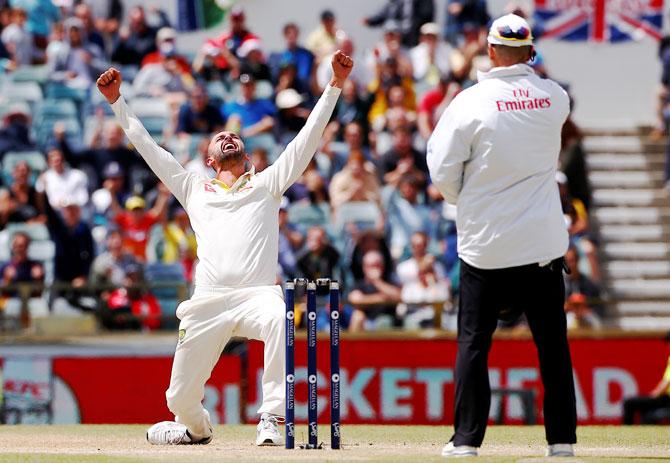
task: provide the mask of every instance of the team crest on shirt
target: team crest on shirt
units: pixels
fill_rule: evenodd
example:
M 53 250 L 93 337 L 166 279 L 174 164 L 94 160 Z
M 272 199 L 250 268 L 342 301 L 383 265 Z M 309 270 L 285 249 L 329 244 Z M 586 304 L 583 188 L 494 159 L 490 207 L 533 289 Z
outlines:
M 182 344 L 185 338 L 186 332 L 186 330 L 184 329 L 180 329 L 178 333 L 178 345 Z
M 205 185 L 204 183 L 204 188 L 206 192 L 216 192 L 216 191 L 212 185 L 206 183 Z

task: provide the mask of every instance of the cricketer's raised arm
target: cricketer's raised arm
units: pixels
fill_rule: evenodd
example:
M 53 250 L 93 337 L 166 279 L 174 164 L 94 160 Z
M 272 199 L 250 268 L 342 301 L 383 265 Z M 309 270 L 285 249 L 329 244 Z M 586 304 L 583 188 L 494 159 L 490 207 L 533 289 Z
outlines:
M 271 194 L 276 197 L 280 197 L 304 172 L 317 149 L 324 130 L 329 121 L 340 94 L 342 84 L 349 74 L 353 66 L 353 60 L 339 50 L 333 57 L 332 63 L 333 67 L 333 77 L 330 83 L 326 88 L 308 118 L 304 126 L 279 157 L 276 162 L 259 174 L 263 180 Z
M 130 109 L 119 91 L 121 80 L 121 75 L 118 70 L 112 68 L 102 74 L 97 83 L 99 89 L 108 100 L 119 124 L 130 141 L 152 170 L 184 207 L 193 186 L 197 179 L 195 175 L 185 170 L 172 154 L 160 147 L 147 131 L 135 114 Z

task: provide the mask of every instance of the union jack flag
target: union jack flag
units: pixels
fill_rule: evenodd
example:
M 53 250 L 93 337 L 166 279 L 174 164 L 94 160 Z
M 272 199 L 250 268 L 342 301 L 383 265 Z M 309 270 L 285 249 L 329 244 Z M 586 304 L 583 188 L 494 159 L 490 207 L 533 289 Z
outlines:
M 648 36 L 658 40 L 662 37 L 663 0 L 535 0 L 535 10 L 534 14 L 535 24 L 533 31 L 535 37 L 570 41 L 617 42 L 641 39 Z

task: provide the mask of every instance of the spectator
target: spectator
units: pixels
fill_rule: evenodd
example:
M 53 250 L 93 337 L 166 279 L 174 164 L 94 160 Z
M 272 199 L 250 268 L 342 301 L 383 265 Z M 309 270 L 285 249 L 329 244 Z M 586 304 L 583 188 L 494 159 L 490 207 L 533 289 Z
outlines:
M 302 234 L 289 222 L 288 201 L 286 198 L 282 198 L 279 214 L 279 263 L 283 279 L 292 279 L 297 277 L 298 273 L 298 264 L 296 255 L 303 243 L 303 239 Z
M 411 254 L 410 258 L 398 264 L 397 269 L 398 280 L 402 287 L 402 302 L 407 305 L 407 312 L 403 318 L 405 328 L 427 328 L 433 326 L 435 307 L 430 303 L 442 303 L 441 305 L 450 300 L 449 287 L 449 282 L 444 269 L 434 256 L 428 253 L 429 237 L 423 232 L 412 233 L 410 240 Z
M 162 261 L 165 263 L 174 263 L 179 262 L 183 266 L 185 278 L 188 283 L 192 283 L 194 266 L 197 258 L 197 246 L 195 234 L 191 227 L 189 219 L 184 209 L 180 207 L 175 210 L 173 214 L 173 221 L 164 223 L 163 230 L 165 238 L 165 245 L 163 251 Z
M 33 38 L 26 26 L 26 10 L 19 8 L 15 8 L 11 10 L 11 23 L 3 29 L 0 38 L 9 55 L 10 62 L 7 66 L 10 71 L 19 67 L 33 64 L 33 59 L 36 53 L 33 43 Z
M 210 141 L 207 137 L 200 140 L 197 146 L 197 153 L 195 158 L 190 161 L 185 165 L 185 169 L 198 175 L 201 177 L 210 179 L 215 177 L 215 171 L 207 162 L 209 155 L 208 149 Z
M 94 209 L 94 224 L 107 225 L 112 218 L 111 216 L 113 212 L 112 207 L 113 200 L 112 195 L 117 203 L 121 204 L 125 202 L 129 193 L 125 186 L 124 173 L 118 162 L 112 161 L 104 168 L 104 180 L 102 187 L 93 192 L 91 199 Z
M 418 231 L 424 232 L 431 238 L 435 238 L 439 213 L 429 206 L 419 201 L 421 181 L 412 175 L 405 175 L 399 180 L 397 189 L 393 191 L 388 200 L 386 210 L 386 215 L 390 237 L 390 246 L 392 256 L 397 259 L 403 254 L 412 234 Z
M 350 268 L 352 277 L 356 281 L 364 279 L 363 266 L 363 258 L 368 252 L 373 251 L 379 252 L 383 258 L 383 280 L 388 281 L 392 276 L 395 269 L 395 265 L 385 238 L 385 235 L 379 231 L 370 229 L 371 230 L 364 230 L 355 237 L 355 243 L 350 260 Z
M 8 223 L 30 223 L 39 222 L 44 223 L 46 219 L 44 212 L 44 202 L 30 182 L 31 171 L 29 165 L 24 161 L 20 161 L 15 165 L 12 173 L 13 183 L 6 189 L 0 190 L 0 226 L 4 227 Z
M 251 75 L 256 81 L 261 80 L 269 82 L 272 80 L 272 77 L 269 66 L 266 64 L 261 45 L 260 40 L 256 39 L 251 39 L 244 42 L 239 48 L 237 53 L 240 59 L 240 73 Z
M 391 150 L 382 155 L 380 163 L 381 174 L 384 184 L 397 187 L 401 179 L 411 174 L 415 179 L 419 180 L 421 184 L 425 184 L 425 180 L 427 177 L 427 167 L 425 156 L 413 148 L 411 139 L 412 131 L 405 127 L 398 127 L 393 132 L 393 145 Z
M 139 329 L 146 331 L 158 329 L 161 323 L 161 309 L 157 299 L 146 288 L 140 265 L 129 266 L 123 287 L 112 291 L 107 302 L 108 310 L 103 311 L 103 326 L 109 329 Z
M 167 26 L 169 22 L 164 12 L 159 12 L 161 19 L 161 24 L 157 27 L 149 26 L 146 20 L 145 12 L 142 6 L 137 5 L 130 9 L 128 18 L 129 22 L 128 28 L 121 29 L 118 39 L 114 47 L 111 57 L 112 61 L 125 65 L 133 65 L 139 67 L 145 57 L 156 50 L 156 39 L 157 31 L 162 27 Z
M 623 405 L 623 423 L 627 425 L 634 425 L 638 420 L 639 413 L 639 424 L 655 424 L 660 421 L 656 415 L 657 412 L 666 412 L 670 407 L 670 355 L 665 370 L 659 382 L 648 395 L 625 398 Z M 666 348 L 666 352 L 670 344 L 670 334 L 665 336 Z
M 586 156 L 582 144 L 582 135 L 580 130 L 570 117 L 569 117 L 563 125 L 561 137 L 560 170 L 566 175 L 567 181 L 567 190 L 570 196 L 582 202 L 586 210 L 589 210 L 591 199 L 591 190 L 587 175 L 587 171 L 585 158 Z
M 181 102 L 194 86 L 194 81 L 192 75 L 188 72 L 183 72 L 179 65 L 177 58 L 176 52 L 172 51 L 165 54 L 160 62 L 152 63 L 146 65 L 138 72 L 133 82 L 134 91 L 137 96 L 164 97 L 170 96 L 170 100 L 174 100 Z
M 0 159 L 4 153 L 11 151 L 22 151 L 34 149 L 34 145 L 30 139 L 31 123 L 30 112 L 30 108 L 26 102 L 17 102 L 10 105 L 7 111 L 3 116 L 3 125 L 0 131 Z
M 51 0 L 11 0 L 10 3 L 13 8 L 22 10 L 26 16 L 27 20 L 25 29 L 32 35 L 33 44 L 35 48 L 43 51 L 46 49 L 50 29 L 53 24 L 60 19 L 60 11 Z
M 486 27 L 490 20 L 487 10 L 486 0 L 449 0 L 447 3 L 447 17 L 445 31 L 445 38 L 454 46 L 459 46 L 459 40 L 463 35 L 465 29 L 471 27 L 478 32 Z
M 301 87 L 310 90 L 315 69 L 315 59 L 313 54 L 308 50 L 299 45 L 298 39 L 300 30 L 295 23 L 286 23 L 283 28 L 283 35 L 287 48 L 283 51 L 271 54 L 269 59 L 269 63 L 273 76 L 273 82 L 278 83 L 281 69 L 289 64 L 293 66 L 295 70 L 295 77 L 299 82 Z
M 326 87 L 332 76 L 332 71 L 331 62 L 334 52 L 321 60 L 316 69 L 316 80 L 318 88 L 322 91 Z M 365 87 L 369 79 L 368 73 L 365 66 L 355 66 L 352 71 L 345 85 L 352 83 L 356 92 Z M 336 41 L 335 50 L 340 50 L 349 56 L 354 56 L 355 52 L 354 40 L 342 30 L 338 30 L 336 34 Z
M 263 148 L 257 148 L 252 151 L 251 156 L 251 163 L 255 168 L 255 172 L 259 173 L 266 169 L 270 164 L 267 150 Z
M 581 272 L 579 264 L 579 252 L 574 246 L 570 246 L 567 251 L 565 257 L 565 261 L 570 273 L 564 275 L 565 293 L 565 299 L 568 300 L 571 296 L 576 295 L 582 296 L 585 298 L 584 302 L 586 303 L 588 311 L 594 311 L 598 317 L 604 315 L 602 307 L 600 303 L 601 295 L 601 291 L 598 285 Z
M 368 251 L 363 258 L 363 280 L 355 283 L 353 289 L 349 295 L 349 303 L 353 305 L 355 309 L 352 315 L 349 327 L 350 331 L 355 332 L 385 328 L 396 325 L 396 305 L 400 302 L 401 290 L 397 285 L 383 278 L 383 256 L 378 251 Z
M 178 135 L 191 134 L 208 134 L 221 131 L 225 123 L 220 110 L 210 103 L 206 88 L 202 85 L 196 85 L 191 92 L 189 101 L 183 104 L 179 111 L 176 131 Z
M 461 86 L 451 73 L 441 77 L 436 88 L 425 93 L 420 103 L 418 111 L 417 124 L 419 132 L 424 140 L 428 140 L 434 129 L 442 113 L 461 90 Z
M 347 128 L 349 124 L 356 124 L 359 132 L 356 136 L 358 142 L 355 147 L 363 149 L 363 146 L 366 142 L 366 135 L 369 129 L 367 115 L 370 108 L 369 103 L 359 96 L 354 82 L 350 79 L 344 84 L 341 96 L 335 111 L 335 117 L 340 126 L 344 128 L 344 140 L 350 145 L 352 144 L 347 139 Z M 370 153 L 366 153 L 366 158 L 371 159 Z
M 73 202 L 65 202 L 57 213 L 50 205 L 46 207 L 50 235 L 55 245 L 54 272 L 54 282 L 68 285 L 69 289 L 58 289 L 52 290 L 51 301 L 62 295 L 70 304 L 86 311 L 92 308 L 85 305 L 81 298 L 83 288 L 87 283 L 95 253 L 94 243 L 90 227 L 82 219 L 80 204 Z
M 400 30 L 402 35 L 402 42 L 407 46 L 414 46 L 418 43 L 420 28 L 422 25 L 433 21 L 434 15 L 434 4 L 433 0 L 410 0 L 409 2 L 405 0 L 388 0 L 377 13 L 364 19 L 364 24 L 371 27 L 375 27 L 383 25 L 391 21 L 397 22 L 400 26 Z
M 149 211 L 145 210 L 145 200 L 139 196 L 133 196 L 127 199 L 125 203 L 125 211 L 122 210 L 114 195 L 112 195 L 112 206 L 114 213 L 114 221 L 121 229 L 124 239 L 124 248 L 142 263 L 146 260 L 146 251 L 150 230 L 160 220 L 161 216 L 165 213 L 170 195 L 169 191 L 159 183 L 159 195 L 154 206 Z
M 174 57 L 177 66 L 181 73 L 188 74 L 191 72 L 191 67 L 187 59 L 183 56 L 178 54 L 176 48 L 176 43 L 177 33 L 172 27 L 163 27 L 156 33 L 156 51 L 150 53 L 143 58 L 141 63 L 141 67 L 144 67 L 150 64 L 155 64 L 163 62 L 168 56 Z
M 92 10 L 92 14 L 95 19 L 95 28 L 108 36 L 116 36 L 119 30 L 120 25 L 123 19 L 124 6 L 122 0 L 84 0 L 83 3 L 86 3 Z
M 336 51 L 336 33 L 337 31 L 335 15 L 331 10 L 323 10 L 320 16 L 320 25 L 307 36 L 306 47 L 315 57 L 316 63 L 321 63 L 324 59 L 332 54 Z
M 53 209 L 60 210 L 64 204 L 75 204 L 82 208 L 89 203 L 88 182 L 86 175 L 81 171 L 77 169 L 71 168 L 66 164 L 62 151 L 57 148 L 51 148 L 47 154 L 48 166 L 50 167 L 38 178 L 35 188 L 40 193 L 46 193 L 49 203 Z
M 308 229 L 304 250 L 298 259 L 297 265 L 300 276 L 313 280 L 320 278 L 330 278 L 335 280 L 339 280 L 340 271 L 339 266 L 339 260 L 340 256 L 338 252 L 328 241 L 327 234 L 323 228 L 314 226 Z
M 69 50 L 69 45 L 67 41 L 65 27 L 63 22 L 58 22 L 53 25 L 49 38 L 49 42 L 45 51 L 47 63 L 53 63 L 59 61 L 63 61 Z
M 81 3 L 74 7 L 74 17 L 80 20 L 83 25 L 83 33 L 84 41 L 96 45 L 104 53 L 106 48 L 104 39 L 101 33 L 96 29 L 90 5 L 85 3 Z
M 87 43 L 83 24 L 78 18 L 70 18 L 65 23 L 65 29 L 68 46 L 67 51 L 57 57 L 55 62 L 50 63 L 50 79 L 64 84 L 72 88 L 83 89 L 88 89 L 107 66 L 102 49 L 92 43 Z
M 276 109 L 274 105 L 271 101 L 264 99 L 257 99 L 255 96 L 256 84 L 253 78 L 247 74 L 242 74 L 239 79 L 241 86 L 241 96 L 239 100 L 226 102 L 222 108 L 222 112 L 227 121 L 227 126 L 228 130 L 239 132 L 243 138 L 249 138 L 264 133 L 269 133 L 273 129 L 275 122 Z
M 287 144 L 291 141 L 304 125 L 311 111 L 303 106 L 304 98 L 297 91 L 292 88 L 287 88 L 279 92 L 276 97 L 276 107 L 278 110 L 277 117 L 279 125 L 279 131 L 281 134 L 281 141 Z
M 95 258 L 92 264 L 90 278 L 91 284 L 100 286 L 107 285 L 115 287 L 119 287 L 123 285 L 126 280 L 128 271 L 134 266 L 138 265 L 137 260 L 129 253 L 124 250 L 123 245 L 123 237 L 119 230 L 111 229 L 106 238 L 106 250 Z M 105 289 L 101 291 L 103 301 L 107 301 L 110 293 L 109 289 Z
M 402 76 L 399 72 L 399 64 L 396 58 L 389 57 L 382 62 L 378 61 L 376 67 L 376 78 L 372 81 L 368 87 L 368 92 L 374 96 L 374 100 L 370 109 L 368 117 L 370 124 L 379 131 L 385 127 L 385 119 L 380 122 L 375 122 L 379 118 L 384 117 L 389 107 L 389 91 L 392 87 L 399 86 L 404 90 L 403 98 L 401 105 L 405 110 L 416 111 L 416 105 L 415 95 L 411 76 Z
M 588 328 L 593 329 L 598 329 L 602 326 L 599 318 L 591 308 L 585 295 L 578 293 L 574 293 L 567 298 L 565 304 L 567 330 Z
M 11 258 L 9 262 L 0 267 L 0 271 L 3 286 L 13 285 L 20 283 L 31 283 L 35 284 L 42 283 L 44 279 L 44 269 L 41 263 L 32 260 L 27 256 L 31 241 L 29 236 L 26 233 L 18 232 L 13 235 L 11 243 Z M 12 296 L 16 295 L 16 291 L 5 291 L 6 295 Z M 36 291 L 33 297 L 38 297 L 41 291 Z
M 240 63 L 238 50 L 243 43 L 249 40 L 258 39 L 256 35 L 250 32 L 246 27 L 244 10 L 239 6 L 235 6 L 230 11 L 230 29 L 215 39 L 208 39 L 205 43 L 194 61 L 193 68 L 198 73 L 202 73 L 206 76 L 207 80 L 212 80 L 216 75 L 217 70 L 226 74 L 230 72 L 230 78 L 237 79 L 240 74 Z
M 339 207 L 343 204 L 353 201 L 360 201 L 373 202 L 379 204 L 381 196 L 381 188 L 373 167 L 366 162 L 364 154 L 360 151 L 352 151 L 350 156 L 344 168 L 333 176 L 332 180 L 329 187 L 330 197 L 334 215 L 336 215 Z
M 445 75 L 449 73 L 452 65 L 453 53 L 451 46 L 439 40 L 439 26 L 435 23 L 430 22 L 421 26 L 421 38 L 420 43 L 410 50 L 410 57 L 415 81 L 433 86 L 437 84 L 441 75 Z

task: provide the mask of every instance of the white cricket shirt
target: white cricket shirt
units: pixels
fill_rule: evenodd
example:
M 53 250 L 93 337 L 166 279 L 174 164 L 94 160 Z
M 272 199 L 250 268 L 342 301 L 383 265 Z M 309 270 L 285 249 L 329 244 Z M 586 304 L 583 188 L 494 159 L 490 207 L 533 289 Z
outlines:
M 261 173 L 247 172 L 228 188 L 218 181 L 205 179 L 184 169 L 174 157 L 157 144 L 130 110 L 122 96 L 112 105 L 112 109 L 129 139 L 161 181 L 167 186 L 188 213 L 198 244 L 197 254 L 199 260 L 195 274 L 196 287 L 243 287 L 275 284 L 278 258 L 278 212 L 282 195 L 303 173 L 317 148 L 324 129 L 329 120 L 340 93 L 340 89 L 328 86 L 312 111 L 303 128 L 276 161 Z
M 565 91 L 553 81 L 539 78 L 528 65 L 519 64 L 508 67 L 500 67 L 479 75 L 479 83 L 461 92 L 451 103 L 441 117 L 428 143 L 427 162 L 432 180 L 448 202 L 457 205 L 458 254 L 465 262 L 475 267 L 485 269 L 506 268 L 551 260 L 563 256 L 568 246 L 568 235 L 562 211 L 555 175 L 560 147 L 561 128 L 569 113 L 569 99 Z

